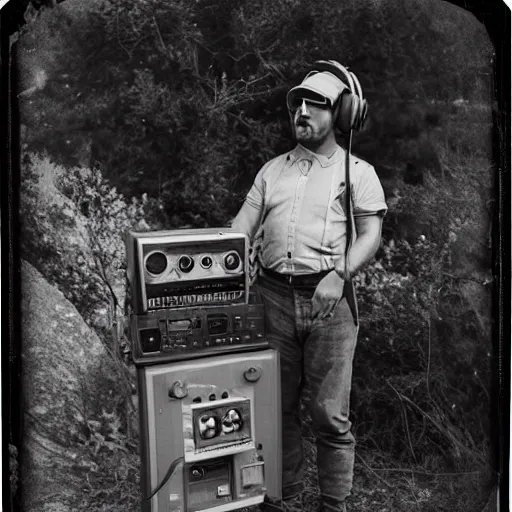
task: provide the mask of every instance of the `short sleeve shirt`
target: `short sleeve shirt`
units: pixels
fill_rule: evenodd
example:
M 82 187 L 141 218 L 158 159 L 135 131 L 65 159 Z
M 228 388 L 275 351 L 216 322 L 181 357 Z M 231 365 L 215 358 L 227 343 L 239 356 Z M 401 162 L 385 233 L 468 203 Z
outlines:
M 261 211 L 262 241 L 260 260 L 262 267 L 286 274 L 309 274 L 333 269 L 337 259 L 344 254 L 346 239 L 346 225 L 347 217 L 344 210 L 345 178 L 345 150 L 338 146 L 331 158 L 314 153 L 299 144 L 292 151 L 279 156 L 270 161 L 260 170 L 246 198 L 247 204 Z M 373 166 L 351 154 L 350 159 L 351 193 L 354 217 L 369 215 L 384 215 L 387 210 L 383 190 Z

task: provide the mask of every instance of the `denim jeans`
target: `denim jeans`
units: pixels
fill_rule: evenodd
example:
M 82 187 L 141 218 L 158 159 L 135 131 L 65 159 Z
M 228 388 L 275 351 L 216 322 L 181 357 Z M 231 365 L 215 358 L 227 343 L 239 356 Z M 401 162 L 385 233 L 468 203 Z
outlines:
M 301 432 L 300 397 L 303 390 L 310 398 L 310 411 L 317 449 L 317 464 L 320 490 L 325 509 L 334 511 L 344 509 L 342 504 L 352 489 L 355 440 L 350 430 L 349 403 L 352 375 L 352 365 L 358 329 L 346 300 L 342 299 L 329 319 L 311 321 L 312 298 L 315 287 L 299 287 L 265 276 L 259 276 L 257 286 L 265 307 L 267 334 L 271 346 L 279 351 L 281 363 L 283 442 L 283 499 L 293 497 L 303 491 L 304 461 Z

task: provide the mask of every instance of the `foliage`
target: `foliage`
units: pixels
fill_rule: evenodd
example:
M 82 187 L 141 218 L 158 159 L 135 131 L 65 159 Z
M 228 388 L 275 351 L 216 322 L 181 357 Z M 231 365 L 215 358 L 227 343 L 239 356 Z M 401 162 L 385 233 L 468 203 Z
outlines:
M 79 7 L 73 0 L 62 3 L 51 13 L 44 11 L 19 44 L 25 88 L 33 82 L 34 69 L 44 69 L 49 77 L 44 92 L 23 100 L 22 122 L 29 126 L 27 136 L 32 150 L 46 150 L 61 163 L 91 167 L 99 163 L 105 176 L 127 197 L 145 192 L 157 202 L 160 219 L 168 225 L 223 225 L 235 213 L 252 178 L 267 158 L 291 146 L 284 93 L 316 58 L 337 58 L 356 71 L 372 104 L 372 122 L 366 134 L 359 138 L 355 150 L 368 159 L 403 173 L 408 163 L 420 172 L 438 164 L 430 141 L 423 132 L 430 129 L 428 120 L 438 115 L 438 108 L 428 102 L 433 99 L 451 100 L 465 93 L 456 84 L 480 84 L 467 92 L 472 99 L 485 94 L 485 76 L 479 72 L 490 61 L 483 42 L 473 59 L 460 44 L 454 51 L 451 32 L 441 29 L 447 14 L 437 15 L 428 3 L 392 2 L 308 2 L 300 0 L 280 0 L 272 2 L 201 0 L 196 2 L 145 0 L 124 2 L 121 9 L 118 0 L 108 0 Z M 483 37 L 472 23 L 464 27 L 466 38 Z M 34 64 L 37 42 L 45 40 L 42 58 Z M 214 187 L 207 177 L 213 172 L 221 185 Z M 190 197 L 189 182 L 197 184 L 194 201 Z M 182 199 L 189 213 L 179 215 Z M 351 37 L 355 29 L 359 38 Z
M 125 367 L 112 357 L 107 357 L 91 368 L 91 373 L 86 382 L 81 382 L 83 403 L 80 408 L 72 413 L 74 417 L 68 422 L 72 427 L 70 439 L 79 455 L 72 469 L 72 477 L 80 479 L 83 492 L 77 497 L 79 510 L 99 511 L 110 510 L 137 510 L 140 499 L 138 436 L 129 427 L 135 413 L 131 402 L 133 385 Z M 96 383 L 99 395 L 91 399 L 89 390 L 92 379 Z
M 125 257 L 124 234 L 127 230 L 139 226 L 144 219 L 143 201 L 132 199 L 129 203 L 112 187 L 106 183 L 98 169 L 77 168 L 65 169 L 52 163 L 48 157 L 34 155 L 26 157 L 22 170 L 22 187 L 20 200 L 21 242 L 22 257 L 31 263 L 52 283 L 56 284 L 89 323 L 94 322 L 99 311 L 111 318 L 102 326 L 109 327 L 116 318 L 122 303 L 119 296 L 119 288 L 124 286 Z
M 470 468 L 466 471 L 430 471 L 417 464 L 398 465 L 387 454 L 359 445 L 356 454 L 354 486 L 346 507 L 363 512 L 378 510 L 380 512 L 408 512 L 412 509 L 424 512 L 479 512 L 486 509 L 486 505 L 496 501 L 496 497 L 492 492 L 492 477 L 486 467 Z M 316 466 L 316 447 L 313 438 L 305 437 L 304 448 L 306 462 L 304 504 L 304 511 L 317 510 L 320 504 L 318 490 Z
M 486 433 L 490 427 L 485 411 L 490 409 L 491 363 L 491 344 L 482 345 L 481 338 L 489 335 L 479 327 L 458 284 L 445 273 L 449 258 L 450 246 L 440 247 L 422 236 L 413 246 L 404 241 L 396 243 L 392 240 L 384 249 L 385 257 L 362 272 L 358 278 L 363 318 L 354 380 L 355 396 L 354 411 L 360 440 L 378 446 L 381 450 L 393 452 L 397 460 L 404 458 L 404 462 L 426 461 L 434 454 L 445 459 L 445 464 L 457 466 L 472 458 L 479 461 L 488 459 L 490 447 Z M 368 371 L 368 361 L 372 361 L 371 372 Z M 469 409 L 473 414 L 465 416 Z
M 492 176 L 488 169 L 489 160 L 484 157 L 488 148 L 481 141 L 482 128 L 485 124 L 486 115 L 477 104 L 472 110 L 454 114 L 434 140 L 439 152 L 442 172 L 438 175 L 426 174 L 422 186 L 402 185 L 387 201 L 394 213 L 379 254 L 379 259 L 357 276 L 362 315 L 360 337 L 355 370 L 353 407 L 356 420 L 356 432 L 364 445 L 378 448 L 409 464 L 421 462 L 429 472 L 444 464 L 450 470 L 489 460 L 493 449 L 489 435 L 491 425 L 493 353 L 491 342 L 491 254 L 488 227 L 491 220 L 488 203 L 492 195 Z M 454 138 L 462 144 L 460 126 L 466 126 L 465 135 L 469 140 L 467 153 L 446 149 L 446 140 Z

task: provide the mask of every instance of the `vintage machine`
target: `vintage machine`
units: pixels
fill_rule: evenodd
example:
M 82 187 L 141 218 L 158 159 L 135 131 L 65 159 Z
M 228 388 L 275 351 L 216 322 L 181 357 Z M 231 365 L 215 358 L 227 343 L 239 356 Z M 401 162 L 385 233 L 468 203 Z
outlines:
M 134 313 L 131 317 L 132 358 L 137 365 L 162 363 L 168 361 L 183 360 L 221 353 L 251 350 L 267 347 L 268 343 L 264 336 L 264 308 L 249 294 L 248 261 L 248 241 L 246 235 L 228 230 L 199 229 L 137 233 L 129 233 L 127 237 L 128 270 Z
M 145 499 L 143 510 L 155 512 L 220 512 L 239 509 L 262 503 L 267 496 L 279 499 L 281 495 L 280 420 L 279 363 L 276 351 L 268 349 L 247 353 L 222 355 L 141 368 L 138 375 L 141 394 L 142 488 Z
M 249 290 L 247 236 L 230 230 L 200 229 L 127 234 L 126 242 L 132 307 L 131 324 L 132 354 L 137 370 L 141 443 L 141 480 L 144 512 L 220 512 L 243 509 L 263 502 L 266 497 L 278 501 L 281 496 L 281 441 L 279 354 L 270 348 L 265 335 L 264 307 Z
M 221 353 L 252 350 L 269 346 L 264 334 L 264 313 L 262 304 L 237 304 L 230 306 L 180 308 L 156 311 L 143 315 L 132 315 L 131 321 L 132 341 L 132 356 L 136 364 L 153 364 L 161 362 L 188 359 Z
M 129 232 L 126 243 L 128 264 L 128 276 L 130 281 L 133 313 L 139 315 L 153 311 L 188 307 L 241 304 L 247 303 L 249 298 L 248 255 L 248 241 L 246 235 L 229 230 L 205 229 L 179 230 L 139 233 Z

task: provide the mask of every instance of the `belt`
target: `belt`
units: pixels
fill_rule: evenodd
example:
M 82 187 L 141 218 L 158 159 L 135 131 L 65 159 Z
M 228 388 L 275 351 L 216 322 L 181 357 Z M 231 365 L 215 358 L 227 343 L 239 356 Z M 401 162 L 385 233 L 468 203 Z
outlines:
M 285 283 L 291 286 L 293 285 L 300 286 L 315 286 L 320 282 L 322 278 L 326 276 L 330 271 L 325 271 L 317 273 L 292 275 L 293 274 L 285 274 L 274 271 L 267 269 L 263 269 L 262 277 L 267 277 L 271 279 Z

